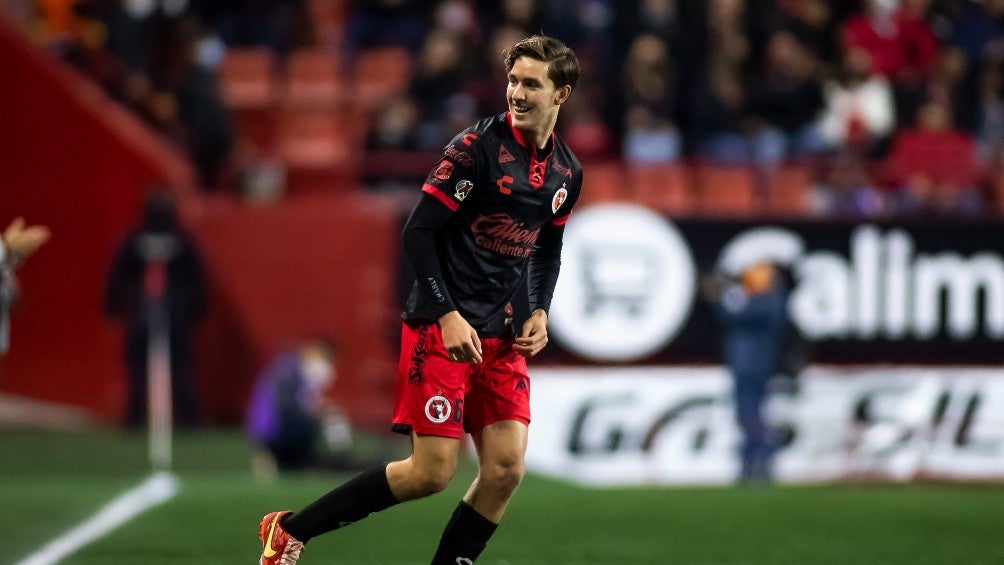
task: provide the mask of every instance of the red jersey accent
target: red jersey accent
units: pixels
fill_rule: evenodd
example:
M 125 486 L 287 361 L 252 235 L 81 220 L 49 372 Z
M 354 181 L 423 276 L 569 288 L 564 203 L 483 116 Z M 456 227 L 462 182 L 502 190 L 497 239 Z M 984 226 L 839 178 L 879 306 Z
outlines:
M 436 198 L 453 211 L 455 211 L 459 208 L 459 204 L 441 191 L 439 188 L 427 183 L 422 186 L 422 191 Z

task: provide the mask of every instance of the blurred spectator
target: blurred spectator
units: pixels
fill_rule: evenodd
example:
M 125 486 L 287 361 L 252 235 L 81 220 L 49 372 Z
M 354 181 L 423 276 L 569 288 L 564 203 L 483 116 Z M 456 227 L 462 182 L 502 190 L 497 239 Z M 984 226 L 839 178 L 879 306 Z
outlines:
M 235 134 L 229 109 L 225 106 L 218 84 L 216 71 L 223 57 L 224 48 L 218 37 L 201 30 L 195 20 L 190 20 L 191 29 L 184 33 L 179 41 L 178 49 L 181 54 L 177 70 L 170 79 L 173 93 L 176 100 L 178 118 L 184 127 L 184 144 L 196 166 L 202 187 L 212 189 L 219 185 L 221 171 L 230 158 L 234 145 Z
M 911 117 L 916 115 L 921 105 L 934 100 L 950 109 L 956 126 L 965 130 L 974 131 L 976 127 L 976 106 L 973 102 L 977 99 L 975 77 L 972 81 L 967 72 L 964 53 L 959 49 L 952 46 L 940 49 L 935 67 L 920 97 L 908 109 Z
M 51 235 L 49 229 L 45 225 L 26 226 L 23 217 L 17 217 L 4 230 L 0 238 L 0 356 L 9 350 L 10 338 L 9 314 L 11 307 L 18 298 L 19 291 L 14 271 L 22 263 L 42 245 L 48 241 Z
M 475 98 L 465 92 L 466 77 L 470 75 L 462 45 L 457 35 L 450 31 L 438 28 L 429 33 L 422 48 L 409 90 L 409 95 L 417 105 L 419 122 L 417 133 L 419 149 L 441 149 L 451 138 L 458 124 L 468 124 L 474 116 L 477 109 Z
M 568 98 L 559 117 L 565 142 L 572 148 L 578 158 L 584 160 L 602 160 L 611 158 L 616 152 L 614 137 L 610 129 L 604 120 L 596 101 L 602 99 L 601 86 L 592 81 L 586 76 L 576 86 L 577 96 Z
M 891 82 L 896 96 L 898 124 L 908 122 L 917 97 L 922 95 L 923 88 L 935 65 L 938 49 L 938 41 L 929 25 L 922 19 L 923 15 L 918 7 L 911 5 L 909 10 L 900 8 L 900 0 L 867 0 L 864 10 L 849 17 L 843 27 L 845 47 L 849 49 L 860 48 L 868 52 L 872 61 L 872 71 L 887 77 Z
M 682 150 L 681 136 L 675 122 L 676 110 L 676 80 L 673 63 L 668 46 L 661 37 L 651 34 L 643 34 L 633 40 L 623 67 L 623 84 L 624 124 L 622 142 L 622 156 L 626 161 L 651 163 L 677 161 L 680 157 Z
M 899 0 L 866 0 L 864 11 L 849 17 L 842 28 L 847 49 L 857 47 L 866 50 L 871 56 L 874 71 L 885 76 L 896 83 L 924 77 L 933 67 L 938 47 L 937 40 L 928 24 L 914 14 L 900 9 Z
M 482 30 L 477 15 L 473 0 L 441 0 L 434 10 L 432 28 L 448 31 L 464 44 L 466 54 L 483 50 L 482 39 Z
M 893 95 L 890 84 L 885 77 L 872 73 L 870 54 L 862 49 L 851 49 L 844 56 L 842 68 L 836 78 L 826 82 L 824 90 L 825 107 L 821 127 L 821 133 L 826 144 L 835 150 L 843 148 L 868 153 L 891 134 L 895 127 L 895 111 Z
M 410 52 L 417 52 L 420 48 L 425 35 L 426 23 L 423 12 L 424 3 L 416 0 L 353 0 L 345 32 L 345 46 L 350 54 L 367 49 L 384 46 L 398 46 L 407 48 Z
M 713 280 L 705 282 L 705 297 L 713 301 L 723 332 L 725 364 L 733 376 L 736 415 L 743 437 L 740 480 L 744 482 L 758 482 L 771 481 L 773 474 L 773 462 L 776 440 L 763 414 L 768 391 L 768 381 L 782 369 L 782 362 L 788 353 L 785 348 L 791 343 L 790 334 L 792 330 L 788 312 L 788 290 L 776 266 L 770 262 L 758 260 L 743 269 L 737 281 L 719 289 Z
M 159 312 L 166 311 L 169 342 L 174 421 L 181 426 L 189 427 L 198 424 L 198 412 L 193 370 L 194 362 L 193 334 L 196 322 L 204 315 L 206 290 L 203 265 L 194 241 L 180 226 L 173 198 L 165 188 L 153 191 L 146 202 L 141 223 L 126 235 L 114 257 L 110 270 L 106 295 L 106 307 L 108 314 L 123 321 L 125 325 L 124 353 L 128 384 L 125 424 L 132 427 L 143 425 L 147 419 L 147 382 L 150 341 Z
M 981 165 L 991 171 L 998 170 L 1004 161 L 1004 71 L 999 61 L 992 61 L 984 65 L 978 77 L 978 90 L 975 107 L 976 119 L 976 124 L 975 128 Z
M 375 119 L 367 135 L 365 147 L 369 151 L 413 151 L 417 149 L 418 145 L 415 133 L 418 128 L 418 119 L 419 115 L 416 105 L 413 100 L 405 96 L 391 96 L 384 101 L 378 109 Z
M 983 0 L 957 3 L 959 12 L 953 20 L 951 43 L 961 49 L 965 55 L 967 69 L 976 69 L 985 61 L 999 61 L 1004 59 L 1004 26 L 1001 22 L 1004 17 L 1004 0 Z
M 499 92 L 504 90 L 505 71 L 503 53 L 506 48 L 528 35 L 519 28 L 511 25 L 502 25 L 495 28 L 490 34 L 486 51 L 481 54 L 482 60 L 476 67 L 464 90 L 473 96 L 478 103 L 479 115 L 488 115 L 505 111 L 506 103 L 504 96 L 500 96 Z
M 545 21 L 541 3 L 535 0 L 502 0 L 498 2 L 481 2 L 481 14 L 488 19 L 484 23 L 489 26 L 493 25 L 513 27 L 520 30 L 520 34 L 524 37 L 529 34 L 538 33 L 544 26 Z
M 303 342 L 294 349 L 280 353 L 269 362 L 255 378 L 246 414 L 245 424 L 247 433 L 256 450 L 253 461 L 254 473 L 260 478 L 268 478 L 275 471 L 303 470 L 315 467 L 321 462 L 320 449 L 323 438 L 336 445 L 343 451 L 351 447 L 351 431 L 347 421 L 338 409 L 327 400 L 326 393 L 337 377 L 338 348 L 327 339 L 315 338 Z
M 815 60 L 791 33 L 779 32 L 770 37 L 767 47 L 763 71 L 750 83 L 748 98 L 748 114 L 763 124 L 759 127 L 769 128 L 783 140 L 783 156 L 788 157 L 802 157 L 819 153 L 824 149 L 825 145 L 820 129 L 820 119 L 824 105 L 823 88 Z
M 796 37 L 815 59 L 825 67 L 839 60 L 840 46 L 838 41 L 837 26 L 837 20 L 834 13 L 834 7 L 825 0 L 803 0 L 786 3 L 791 7 L 782 13 L 782 26 Z
M 202 19 L 213 26 L 219 33 L 223 41 L 229 46 L 246 46 L 265 45 L 282 57 L 294 48 L 310 44 L 313 40 L 305 0 L 218 0 L 214 2 L 196 2 L 197 6 L 201 11 Z
M 818 181 L 811 188 L 809 199 L 809 208 L 815 215 L 825 217 L 846 217 L 853 218 L 878 216 L 886 213 L 887 209 L 885 195 L 876 184 L 869 166 L 869 162 L 859 153 L 846 150 L 835 152 L 819 164 Z
M 750 116 L 749 95 L 745 72 L 752 54 L 750 40 L 746 33 L 744 22 L 745 4 L 739 0 L 713 0 L 709 3 L 707 28 L 711 47 L 710 57 L 703 76 L 691 91 L 692 124 L 697 156 L 709 162 L 724 165 L 737 165 L 756 164 L 769 169 L 784 157 L 784 139 L 778 131 L 767 127 L 765 123 Z
M 940 102 L 930 102 L 918 111 L 915 126 L 900 130 L 895 136 L 888 159 L 888 171 L 893 189 L 894 211 L 903 215 L 976 215 L 982 211 L 982 201 L 978 183 L 979 177 L 975 144 L 971 135 L 954 127 L 949 109 Z
M 895 128 L 895 110 L 891 86 L 885 77 L 871 72 L 871 57 L 864 49 L 851 49 L 845 55 L 838 75 L 824 85 L 825 104 L 820 133 L 831 155 L 823 165 L 821 182 L 816 188 L 813 207 L 817 213 L 856 216 L 873 216 L 886 212 L 885 201 L 872 177 L 869 162 L 885 150 L 887 141 Z

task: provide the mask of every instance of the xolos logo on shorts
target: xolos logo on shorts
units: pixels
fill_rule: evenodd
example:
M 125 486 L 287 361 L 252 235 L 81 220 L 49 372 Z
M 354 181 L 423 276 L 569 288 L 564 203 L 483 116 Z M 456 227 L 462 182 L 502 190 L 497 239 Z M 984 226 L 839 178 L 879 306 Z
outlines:
M 452 407 L 450 401 L 446 398 L 440 395 L 436 395 L 428 399 L 425 405 L 425 414 L 428 419 L 434 423 L 442 423 L 448 420 L 452 412 Z

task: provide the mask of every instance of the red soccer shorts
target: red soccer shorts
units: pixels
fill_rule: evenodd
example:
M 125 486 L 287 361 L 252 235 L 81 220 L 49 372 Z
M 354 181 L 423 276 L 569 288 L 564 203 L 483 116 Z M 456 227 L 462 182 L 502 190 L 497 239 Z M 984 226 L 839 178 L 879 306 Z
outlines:
M 432 323 L 413 327 L 403 324 L 395 407 L 392 421 L 394 431 L 455 438 L 460 438 L 465 431 L 474 433 L 493 423 L 505 420 L 516 420 L 528 425 L 530 421 L 529 396 L 529 380 L 525 358 L 512 349 L 514 338 L 481 338 L 483 363 L 473 364 L 451 362 L 444 346 L 439 325 Z

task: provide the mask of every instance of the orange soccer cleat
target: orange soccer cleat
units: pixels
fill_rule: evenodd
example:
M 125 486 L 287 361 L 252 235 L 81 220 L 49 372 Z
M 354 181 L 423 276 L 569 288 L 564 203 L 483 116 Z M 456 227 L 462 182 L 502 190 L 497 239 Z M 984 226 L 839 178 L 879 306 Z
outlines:
M 260 524 L 259 536 L 263 544 L 263 549 L 259 564 L 264 565 L 295 565 L 300 557 L 304 544 L 289 534 L 281 525 L 281 519 L 292 511 L 282 511 L 272 512 L 265 515 Z

